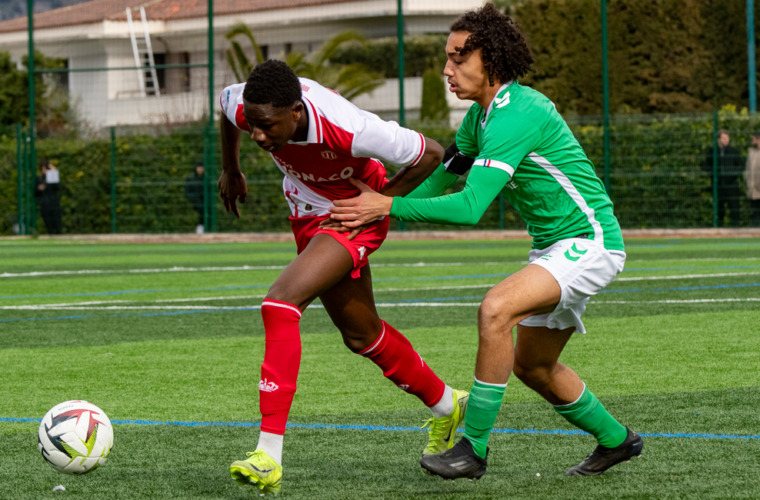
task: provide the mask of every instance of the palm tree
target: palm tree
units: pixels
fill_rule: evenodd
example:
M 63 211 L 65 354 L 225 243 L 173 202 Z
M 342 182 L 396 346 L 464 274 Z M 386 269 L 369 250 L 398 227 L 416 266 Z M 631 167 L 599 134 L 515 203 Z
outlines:
M 350 99 L 372 91 L 384 83 L 383 74 L 370 70 L 366 65 L 357 63 L 346 64 L 329 62 L 338 48 L 347 43 L 367 44 L 367 40 L 361 33 L 354 31 L 344 31 L 327 40 L 315 53 L 309 55 L 299 52 L 292 52 L 285 56 L 285 61 L 298 76 L 312 79 Z M 226 58 L 238 81 L 245 81 L 255 64 L 264 60 L 262 52 L 248 26 L 241 23 L 232 27 L 225 37 L 230 40 L 231 48 L 226 51 Z M 255 62 L 250 60 L 242 46 L 233 39 L 241 35 L 250 42 L 255 54 Z
M 253 67 L 259 62 L 264 62 L 263 54 L 248 26 L 242 23 L 237 23 L 226 33 L 226 37 L 230 44 L 230 48 L 225 51 L 226 59 L 238 82 L 246 81 Z M 254 51 L 255 61 L 251 62 L 241 44 L 234 39 L 240 36 L 246 38 L 250 43 Z

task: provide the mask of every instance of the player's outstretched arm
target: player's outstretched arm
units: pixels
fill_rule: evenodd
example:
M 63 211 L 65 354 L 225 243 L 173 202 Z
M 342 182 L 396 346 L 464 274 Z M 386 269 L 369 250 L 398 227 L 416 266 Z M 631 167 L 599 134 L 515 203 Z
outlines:
M 247 186 L 245 178 L 240 168 L 239 159 L 241 132 L 236 126 L 229 121 L 226 115 L 222 114 L 220 122 L 220 129 L 222 152 L 222 173 L 218 183 L 218 190 L 227 212 L 232 211 L 238 219 L 240 215 L 236 204 L 236 200 L 244 204 L 247 192 Z

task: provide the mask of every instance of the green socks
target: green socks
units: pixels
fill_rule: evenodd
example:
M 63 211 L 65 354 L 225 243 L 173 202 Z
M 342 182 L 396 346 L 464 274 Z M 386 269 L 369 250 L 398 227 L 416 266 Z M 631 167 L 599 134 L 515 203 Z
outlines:
M 620 445 L 627 438 L 627 429 L 610 415 L 594 395 L 584 385 L 584 391 L 576 401 L 568 405 L 554 406 L 556 411 L 572 424 L 594 436 L 600 445 L 609 448 L 613 448 Z
M 464 435 L 471 443 L 476 454 L 482 458 L 486 458 L 487 445 L 490 433 L 493 427 L 502 402 L 506 386 L 482 383 L 476 379 L 470 392 L 465 419 L 465 431 Z

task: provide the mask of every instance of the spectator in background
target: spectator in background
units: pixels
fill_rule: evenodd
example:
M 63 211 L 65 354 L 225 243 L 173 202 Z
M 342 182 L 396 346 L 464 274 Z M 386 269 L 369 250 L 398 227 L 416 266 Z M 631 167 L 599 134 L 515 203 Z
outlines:
M 726 208 L 728 208 L 728 226 L 735 227 L 739 225 L 740 215 L 740 205 L 741 193 L 739 185 L 739 178 L 744 168 L 744 163 L 738 150 L 730 145 L 730 136 L 728 130 L 719 130 L 717 140 L 718 150 L 714 152 L 714 147 L 710 147 L 707 152 L 703 169 L 710 173 L 711 183 L 711 192 L 714 193 L 714 184 L 713 167 L 714 155 L 717 155 L 717 192 L 718 226 L 725 226 Z
M 60 183 L 60 179 L 59 172 L 52 163 L 47 160 L 43 160 L 40 164 L 40 174 L 36 179 L 35 196 L 48 234 L 61 234 L 62 230 L 62 220 L 59 191 Z
M 185 196 L 198 215 L 196 230 L 197 234 L 204 234 L 204 165 L 202 160 L 195 162 L 194 170 L 186 177 L 185 186 Z
M 760 131 L 756 131 L 752 136 L 746 164 L 746 168 L 744 173 L 747 187 L 747 196 L 749 200 L 751 215 L 751 225 L 755 227 L 760 227 Z

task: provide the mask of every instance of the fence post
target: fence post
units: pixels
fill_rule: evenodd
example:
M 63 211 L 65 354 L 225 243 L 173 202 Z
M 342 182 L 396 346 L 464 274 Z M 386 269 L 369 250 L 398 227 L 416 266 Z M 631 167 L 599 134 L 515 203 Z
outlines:
M 207 8 L 208 22 L 208 52 L 209 56 L 208 75 L 209 97 L 209 119 L 207 129 L 204 127 L 204 185 L 203 189 L 204 195 L 204 228 L 210 232 L 216 232 L 215 192 L 212 191 L 216 184 L 210 181 L 216 178 L 215 159 L 215 107 L 217 101 L 214 86 L 214 73 L 215 69 L 214 62 L 214 0 L 208 0 Z
M 17 216 L 18 234 L 23 235 L 27 235 L 26 224 L 25 201 L 26 197 L 25 182 L 25 161 L 23 153 L 22 144 L 23 138 L 21 125 L 19 122 L 16 126 L 16 147 L 17 175 L 17 202 L 18 212 Z
M 603 181 L 605 189 L 608 195 L 611 195 L 610 174 L 610 163 L 611 159 L 610 148 L 610 123 L 609 100 L 608 56 L 607 21 L 607 0 L 601 0 L 602 62 L 603 109 L 603 155 L 604 159 L 603 172 Z
M 215 130 L 213 126 L 205 125 L 202 130 L 203 136 L 204 163 L 205 169 L 203 180 L 203 212 L 204 228 L 209 232 L 216 232 L 216 225 L 215 198 L 216 195 L 215 190 L 216 169 L 214 148 L 215 144 Z
M 115 126 L 110 126 L 110 165 L 111 187 L 110 199 L 111 209 L 111 230 L 112 234 L 117 234 L 117 221 L 116 198 L 116 174 L 115 170 L 116 166 L 116 157 L 115 134 Z
M 37 227 L 37 219 L 36 200 L 34 194 L 36 187 L 36 163 L 32 161 L 34 148 L 34 141 L 30 134 L 28 135 L 23 135 L 23 148 L 24 192 L 25 218 L 26 235 L 35 234 Z
M 718 156 L 719 152 L 718 145 L 718 113 L 717 109 L 714 109 L 713 114 L 713 140 L 712 175 L 712 183 L 713 205 L 713 227 L 718 227 L 718 206 L 719 202 L 718 195 Z
M 756 66 L 754 26 L 754 0 L 746 0 L 746 7 L 747 33 L 748 74 L 749 106 L 749 112 L 757 112 L 756 84 Z

